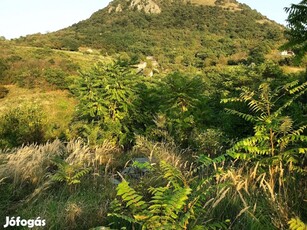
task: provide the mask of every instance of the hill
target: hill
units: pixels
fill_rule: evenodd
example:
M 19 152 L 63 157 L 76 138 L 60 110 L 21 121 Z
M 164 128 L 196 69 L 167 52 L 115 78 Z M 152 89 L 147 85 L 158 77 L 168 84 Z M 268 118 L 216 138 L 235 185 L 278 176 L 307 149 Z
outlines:
M 246 6 L 232 0 L 116 0 L 87 19 L 57 32 L 44 35 L 36 34 L 11 41 L 0 39 L 0 214 L 0 226 L 52 229 L 179 229 L 305 229 L 307 214 L 307 134 L 306 130 L 307 100 L 306 72 L 285 66 L 287 73 L 279 65 L 289 65 L 292 57 L 289 52 L 280 63 L 272 61 L 282 58 L 279 52 L 273 52 L 283 40 L 283 28 Z M 155 71 L 161 73 L 148 78 Z
M 25 44 L 33 46 L 45 46 L 57 49 L 77 50 L 81 47 L 89 47 L 97 49 L 104 55 L 110 55 L 125 51 L 129 56 L 141 59 L 147 56 L 155 56 L 164 67 L 181 68 L 185 66 L 194 66 L 198 68 L 219 64 L 227 64 L 227 62 L 238 62 L 247 60 L 248 55 L 257 53 L 266 54 L 277 47 L 283 39 L 283 27 L 260 14 L 246 5 L 232 0 L 170 0 L 166 1 L 156 0 L 114 0 L 105 8 L 94 13 L 89 19 L 82 21 L 62 30 L 44 35 L 37 34 L 16 40 L 17 44 Z

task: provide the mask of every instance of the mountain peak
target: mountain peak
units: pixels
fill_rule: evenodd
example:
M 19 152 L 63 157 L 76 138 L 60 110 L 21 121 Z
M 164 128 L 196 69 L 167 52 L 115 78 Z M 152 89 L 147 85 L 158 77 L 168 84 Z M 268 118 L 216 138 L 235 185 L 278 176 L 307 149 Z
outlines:
M 111 13 L 119 13 L 125 10 L 129 10 L 140 11 L 144 12 L 148 14 L 158 14 L 162 12 L 163 4 L 171 4 L 175 3 L 184 4 L 189 4 L 207 6 L 216 6 L 224 8 L 227 8 L 231 10 L 241 10 L 240 5 L 236 0 L 114 0 L 109 4 L 108 8 L 108 12 Z

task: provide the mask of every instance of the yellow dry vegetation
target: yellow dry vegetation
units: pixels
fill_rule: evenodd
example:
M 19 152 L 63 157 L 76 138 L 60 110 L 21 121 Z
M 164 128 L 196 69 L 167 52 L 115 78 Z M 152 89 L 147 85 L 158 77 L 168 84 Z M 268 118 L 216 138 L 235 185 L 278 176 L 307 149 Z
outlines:
M 15 85 L 4 85 L 9 91 L 6 97 L 0 100 L 0 114 L 2 114 L 9 109 L 18 106 L 18 105 L 29 104 L 37 105 L 42 107 L 44 111 L 43 112 L 46 116 L 47 122 L 48 124 L 58 126 L 49 135 L 53 136 L 57 136 L 57 132 L 60 132 L 66 130 L 71 119 L 73 115 L 77 101 L 67 91 L 57 90 L 49 91 L 45 91 L 38 89 L 28 89 L 19 87 Z
M 301 67 L 289 66 L 283 66 L 281 67 L 284 72 L 287 73 L 294 73 L 303 72 L 305 69 Z
M 216 0 L 191 0 L 191 2 L 192 4 L 203 5 L 215 6 L 215 4 Z
M 269 23 L 269 24 L 273 23 L 273 22 L 267 19 L 263 19 L 255 21 L 260 24 L 262 24 Z
M 227 1 L 224 1 L 222 5 L 218 5 L 224 9 L 227 9 L 231 11 L 239 11 L 243 9 L 241 9 L 239 4 Z M 190 2 L 193 4 L 199 5 L 212 6 L 216 6 L 216 0 L 191 0 Z
M 236 3 L 226 2 L 223 6 L 222 4 L 222 8 L 225 9 L 229 9 L 231 11 L 239 11 L 243 10 L 239 7 L 241 6 Z

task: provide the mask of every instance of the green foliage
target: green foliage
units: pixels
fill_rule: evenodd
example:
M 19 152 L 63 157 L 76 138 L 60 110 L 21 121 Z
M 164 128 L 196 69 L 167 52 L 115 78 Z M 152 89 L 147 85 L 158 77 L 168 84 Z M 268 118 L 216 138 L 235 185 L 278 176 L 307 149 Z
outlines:
M 49 83 L 56 86 L 60 89 L 68 89 L 68 76 L 66 72 L 60 69 L 52 68 L 47 68 L 44 73 L 44 77 L 48 83 Z
M 166 103 L 165 107 L 174 113 L 182 113 L 186 112 L 196 106 L 203 91 L 203 83 L 201 77 L 192 77 L 181 74 L 177 72 L 169 75 L 164 79 L 164 94 L 166 98 L 164 99 Z
M 249 64 L 260 64 L 264 62 L 265 61 L 265 57 L 264 54 L 266 53 L 262 47 L 262 46 L 254 48 L 250 51 L 249 55 L 248 60 L 247 60 Z
M 78 184 L 82 181 L 79 180 L 86 175 L 90 170 L 90 168 L 83 168 L 82 166 L 78 165 L 70 164 L 65 161 L 60 159 L 61 158 L 56 158 L 53 162 L 58 168 L 55 174 L 51 176 L 52 180 L 54 180 L 60 182 L 66 182 L 69 186 L 74 184 Z
M 68 49 L 70 51 L 78 51 L 79 45 L 80 47 L 80 43 L 77 39 L 70 37 L 64 37 L 66 38 L 62 38 L 61 43 L 62 41 L 62 47 Z
M 202 229 L 226 229 L 226 224 L 222 222 L 210 223 L 210 220 L 206 223 L 197 222 L 200 219 L 205 222 L 203 214 L 207 211 L 201 209 L 203 202 L 207 202 L 209 193 L 206 187 L 207 180 L 200 180 L 194 184 L 188 178 L 179 168 L 161 160 L 160 164 L 161 176 L 165 180 L 164 186 L 149 187 L 147 190 L 149 197 L 149 199 L 141 195 L 134 189 L 130 187 L 128 182 L 124 178 L 117 188 L 117 195 L 122 199 L 113 201 L 113 209 L 114 213 L 109 214 L 109 215 L 131 223 L 133 228 L 141 227 L 143 229 L 191 229 L 189 228 Z M 221 159 L 215 159 L 195 170 L 195 172 L 202 168 L 221 161 Z M 217 205 L 222 198 L 216 198 L 215 205 Z M 124 222 L 120 222 L 122 227 L 124 227 Z
M 138 169 L 146 171 L 151 171 L 153 170 L 153 166 L 148 162 L 144 162 L 144 163 L 136 161 L 135 160 L 132 164 L 132 167 L 138 168 Z
M 159 139 L 164 138 L 169 135 L 178 143 L 187 146 L 189 141 L 189 138 L 192 134 L 196 126 L 203 121 L 202 117 L 201 104 L 204 103 L 205 98 L 204 93 L 204 84 L 201 77 L 187 75 L 177 72 L 165 76 L 160 83 L 156 86 L 155 91 L 152 95 L 151 103 L 157 103 L 159 100 L 159 104 L 152 106 L 155 122 L 154 126 L 150 127 L 148 130 L 150 133 L 151 138 L 159 140 Z
M 179 1 L 172 2 L 162 1 L 158 3 L 163 11 L 159 14 L 147 14 L 136 10 L 128 9 L 127 2 L 121 0 L 120 3 L 111 2 L 115 9 L 118 4 L 127 9 L 120 13 L 109 12 L 109 7 L 96 12 L 89 18 L 61 31 L 44 35 L 32 35 L 25 38 L 16 40 L 17 43 L 39 46 L 45 46 L 58 49 L 76 50 L 79 45 L 100 49 L 105 54 L 111 55 L 124 52 L 130 55 L 159 57 L 159 63 L 168 69 L 176 70 L 194 67 L 201 68 L 223 64 L 239 53 L 247 55 L 253 48 L 267 46 L 275 49 L 278 42 L 283 39 L 283 31 L 278 24 L 270 22 L 263 16 L 244 5 L 237 5 L 241 10 L 231 10 L 218 6 L 200 6 L 196 4 L 185 4 Z
M 195 138 L 195 142 L 197 146 L 200 153 L 205 153 L 211 157 L 218 155 L 223 151 L 224 143 L 226 142 L 226 138 L 224 137 L 224 133 L 219 130 L 215 129 L 208 129 L 200 133 L 197 133 L 197 136 L 193 137 Z
M 9 91 L 6 87 L 2 86 L 0 86 L 0 99 L 5 98 L 3 97 L 7 97 L 6 96 L 9 92 Z
M 34 144 L 0 153 L 0 216 L 17 215 L 30 219 L 34 216 L 45 216 L 49 229 L 88 229 L 94 226 L 111 224 L 116 229 L 257 229 L 285 228 L 290 217 L 296 214 L 303 220 L 293 219 L 289 222 L 290 228 L 302 228 L 306 212 L 306 152 L 306 126 L 299 123 L 305 121 L 307 84 L 289 83 L 292 79 L 305 78 L 304 74 L 285 74 L 276 63 L 264 60 L 268 53 L 272 54 L 283 38 L 281 27 L 263 17 L 245 5 L 238 5 L 240 10 L 221 8 L 226 1 L 216 1 L 217 6 L 198 6 L 194 4 L 181 4 L 177 1 L 157 0 L 163 10 L 159 15 L 130 10 L 119 13 L 110 12 L 106 9 L 94 13 L 91 18 L 60 31 L 43 35 L 37 34 L 10 41 L 1 41 L 0 68 L 1 84 L 17 84 L 24 87 L 48 90 L 69 88 L 79 102 L 70 130 L 60 129 L 69 138 L 85 137 L 88 143 L 80 141 L 54 142 L 41 145 Z M 33 105 L 5 110 L 0 120 L 0 148 L 9 148 L 34 142 L 45 142 L 45 116 L 40 108 Z M 123 170 L 126 160 L 132 160 L 134 156 L 148 156 L 150 162 L 141 163 L 135 160 L 131 165 L 143 172 L 140 178 L 118 181 L 114 172 Z M 157 60 L 161 73 L 147 78 L 136 74 L 130 69 L 150 55 Z M 241 102 L 232 104 L 226 115 L 219 99 L 226 97 L 225 102 Z M 73 106 L 56 100 L 55 104 L 63 111 Z M 118 0 L 111 3 L 122 3 L 122 7 L 128 7 L 129 1 Z M 94 52 L 67 52 L 76 50 L 92 48 Z M 296 6 L 288 12 L 293 15 L 300 14 L 300 9 L 294 10 Z M 137 140 L 133 149 L 135 135 L 145 136 L 142 140 Z M 146 71 L 154 69 L 154 63 L 149 61 Z M 96 60 L 106 60 L 89 69 Z M 303 42 L 295 45 L 293 50 L 302 48 Z M 119 157 L 119 149 L 126 149 L 125 154 Z M 28 46 L 51 47 L 59 50 L 47 48 L 33 48 Z M 236 142 L 226 153 L 227 145 Z M 58 120 L 54 125 L 55 130 L 60 124 Z M 14 90 L 3 101 L 9 100 Z M 82 68 L 77 77 L 68 77 L 76 74 Z M 305 30 L 296 36 L 304 36 Z
M 89 124 L 93 124 L 103 130 L 102 134 L 104 138 L 113 139 L 116 143 L 125 144 L 129 142 L 129 137 L 130 133 L 129 126 L 132 111 L 136 111 L 133 104 L 136 98 L 135 91 L 134 93 L 136 81 L 134 81 L 134 76 L 128 68 L 124 67 L 118 62 L 110 64 L 104 64 L 100 63 L 87 73 L 81 73 L 81 76 L 75 82 L 75 83 L 71 88 L 72 92 L 77 96 L 80 102 L 78 106 L 77 120 L 82 121 L 82 120 Z
M 14 107 L 10 109 L 3 114 L 0 119 L 0 143 L 1 148 L 8 148 L 15 147 L 19 146 L 23 144 L 36 143 L 42 143 L 45 139 L 45 133 L 46 129 L 45 124 L 45 116 L 40 106 L 35 105 L 31 104 L 26 104 L 14 108 Z
M 306 35 L 307 31 L 306 25 L 307 21 L 306 17 L 307 11 L 307 4 L 306 0 L 302 0 L 300 3 L 296 4 L 291 4 L 291 6 L 285 8 L 286 12 L 289 14 L 287 19 L 288 25 L 288 31 L 286 32 L 289 37 L 289 42 L 284 45 L 281 47 L 282 49 L 291 48 L 295 51 L 296 57 L 297 60 L 301 61 L 307 51 L 307 39 Z
M 299 168 L 304 171 L 304 157 L 307 151 L 303 144 L 307 141 L 307 137 L 302 135 L 307 126 L 303 125 L 295 129 L 293 127 L 293 121 L 289 116 L 283 115 L 286 109 L 300 96 L 307 91 L 307 83 L 299 84 L 295 81 L 272 90 L 269 83 L 263 83 L 259 86 L 258 91 L 252 91 L 246 88 L 243 88 L 239 97 L 221 100 L 225 103 L 230 102 L 243 102 L 247 104 L 252 114 L 248 114 L 230 109 L 225 109 L 229 113 L 238 116 L 250 122 L 254 123 L 254 136 L 246 138 L 236 143 L 232 148 L 226 152 L 235 159 L 242 159 L 249 162 L 259 162 L 261 167 L 267 168 L 266 171 L 270 170 L 271 182 L 271 187 L 274 189 L 276 173 L 282 173 L 286 165 L 290 171 Z M 279 180 L 279 185 L 282 186 L 282 184 Z
M 0 60 L 0 77 L 1 79 L 4 75 L 5 71 L 9 69 L 9 67 L 5 60 L 1 59 Z
M 80 69 L 80 65 L 85 66 L 93 61 L 91 58 L 83 57 L 80 60 L 80 57 L 71 53 L 63 51 L 55 51 L 49 48 L 43 48 L 18 46 L 16 49 L 14 42 L 9 42 L 5 45 L 1 45 L 2 51 L 0 55 L 0 78 L 1 84 L 17 84 L 20 86 L 27 88 L 35 88 L 37 87 L 46 90 L 57 88 L 64 89 L 68 88 L 67 76 L 75 74 Z
M 193 207 L 195 202 L 189 201 L 189 196 L 192 191 L 190 187 L 182 183 L 183 175 L 174 167 L 163 162 L 161 162 L 161 168 L 163 176 L 166 180 L 170 182 L 170 185 L 159 187 L 151 187 L 147 190 L 151 195 L 150 201 L 146 202 L 142 196 L 137 193 L 134 189 L 130 187 L 127 181 L 123 180 L 117 187 L 117 195 L 120 196 L 125 205 L 132 212 L 124 214 L 123 210 L 118 202 L 117 204 L 116 212 L 109 215 L 122 218 L 130 222 L 140 224 L 145 229 L 155 229 L 159 228 L 168 229 L 185 229 L 190 220 L 194 215 Z

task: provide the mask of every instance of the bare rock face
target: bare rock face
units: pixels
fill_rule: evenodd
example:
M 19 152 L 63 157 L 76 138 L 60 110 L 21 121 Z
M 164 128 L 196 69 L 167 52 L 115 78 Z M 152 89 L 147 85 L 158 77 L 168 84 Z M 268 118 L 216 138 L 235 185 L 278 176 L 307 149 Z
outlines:
M 114 12 L 119 13 L 125 10 L 133 10 L 145 12 L 147 14 L 157 14 L 161 13 L 162 9 L 161 8 L 161 4 L 163 1 L 167 1 L 169 3 L 173 3 L 192 4 L 197 5 L 212 6 L 216 6 L 221 7 L 226 9 L 239 10 L 240 10 L 240 6 L 236 0 L 123 0 L 121 1 L 115 1 L 110 4 L 108 8 L 108 12 L 110 13 Z
M 137 9 L 139 11 L 144 11 L 145 13 L 152 14 L 157 14 L 161 13 L 161 9 L 157 3 L 156 3 L 152 0 L 132 0 L 129 7 L 131 9 Z
M 113 6 L 109 6 L 108 8 L 108 12 L 109 14 L 113 12 L 115 8 Z
M 122 12 L 123 10 L 122 5 L 120 4 L 118 4 L 115 10 L 116 13 Z
M 108 8 L 108 12 L 110 13 L 114 12 L 118 13 L 121 12 L 126 9 L 133 10 L 142 11 L 148 14 L 157 14 L 161 13 L 161 9 L 159 5 L 153 0 L 125 0 L 124 4 L 125 6 L 124 8 L 123 4 L 113 4 L 111 3 Z

